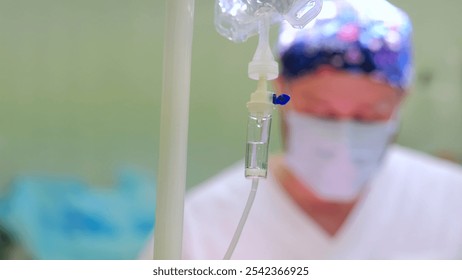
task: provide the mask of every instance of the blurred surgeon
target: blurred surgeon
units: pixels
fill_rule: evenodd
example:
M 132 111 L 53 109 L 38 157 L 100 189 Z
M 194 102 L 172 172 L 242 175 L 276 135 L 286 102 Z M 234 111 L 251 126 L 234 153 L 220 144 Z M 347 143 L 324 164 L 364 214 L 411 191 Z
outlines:
M 411 22 L 405 13 L 388 2 L 381 0 L 348 0 L 344 1 L 324 1 L 323 10 L 314 23 L 300 31 L 284 25 L 279 35 L 278 50 L 282 72 L 276 84 L 277 91 L 291 94 L 292 100 L 282 110 L 284 153 L 270 158 L 268 179 L 260 181 L 259 189 L 252 210 L 233 256 L 234 259 L 453 259 L 462 257 L 462 171 L 461 167 L 425 154 L 392 144 L 399 127 L 400 109 L 409 89 L 413 70 L 411 37 L 412 33 Z M 244 178 L 243 162 L 239 162 L 190 192 L 185 205 L 183 255 L 184 259 L 221 259 L 225 253 L 241 215 L 250 189 L 250 181 Z M 146 249 L 144 257 L 152 256 L 152 243 Z

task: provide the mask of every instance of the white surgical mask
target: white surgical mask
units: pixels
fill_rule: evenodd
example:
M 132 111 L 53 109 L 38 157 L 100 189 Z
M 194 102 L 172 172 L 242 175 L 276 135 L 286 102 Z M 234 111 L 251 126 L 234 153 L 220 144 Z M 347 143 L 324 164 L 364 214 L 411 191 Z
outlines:
M 322 119 L 289 110 L 286 115 L 286 121 L 288 127 L 286 161 L 289 168 L 301 182 L 310 187 L 319 197 L 333 201 L 350 201 L 358 196 L 370 178 L 377 169 L 396 129 L 396 118 L 383 122 L 365 123 L 354 121 L 339 121 Z

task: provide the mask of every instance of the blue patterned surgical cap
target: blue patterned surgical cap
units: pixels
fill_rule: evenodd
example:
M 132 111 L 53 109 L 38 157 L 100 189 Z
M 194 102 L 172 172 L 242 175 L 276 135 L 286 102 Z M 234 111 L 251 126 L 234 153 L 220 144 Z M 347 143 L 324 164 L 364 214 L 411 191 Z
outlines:
M 377 80 L 385 82 L 396 88 L 405 89 L 411 84 L 413 70 L 412 53 L 412 25 L 408 17 L 405 13 L 388 2 L 384 0 L 325 0 L 320 14 L 316 19 L 303 29 L 294 29 L 288 24 L 284 24 L 279 35 L 278 47 L 282 68 L 282 75 L 289 79 L 296 78 L 304 74 L 316 71 L 320 65 L 328 65 L 338 69 L 356 73 L 366 74 Z

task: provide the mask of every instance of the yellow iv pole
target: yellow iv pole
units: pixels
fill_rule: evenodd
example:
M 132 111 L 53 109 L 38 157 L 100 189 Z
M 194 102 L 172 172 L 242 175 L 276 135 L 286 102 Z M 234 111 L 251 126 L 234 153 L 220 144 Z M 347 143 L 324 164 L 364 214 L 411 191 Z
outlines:
M 191 60 L 193 29 L 194 0 L 167 0 L 166 5 L 166 20 L 163 69 L 163 88 L 161 108 L 160 142 L 156 210 L 156 222 L 154 236 L 154 259 L 163 260 L 180 260 L 182 249 L 184 199 L 186 180 L 187 150 L 189 111 Z

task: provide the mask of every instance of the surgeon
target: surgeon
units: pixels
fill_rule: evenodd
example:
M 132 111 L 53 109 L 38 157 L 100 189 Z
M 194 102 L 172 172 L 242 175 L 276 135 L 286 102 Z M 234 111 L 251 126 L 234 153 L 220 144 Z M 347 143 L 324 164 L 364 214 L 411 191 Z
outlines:
M 399 130 L 400 110 L 409 90 L 413 70 L 411 36 L 412 28 L 408 16 L 390 3 L 382 0 L 347 0 L 342 1 L 324 1 L 323 10 L 314 23 L 302 30 L 297 30 L 285 25 L 280 31 L 278 47 L 281 69 L 281 75 L 275 86 L 279 92 L 289 93 L 292 98 L 289 104 L 281 109 L 283 127 L 284 153 L 271 156 L 268 180 L 261 180 L 256 199 L 232 259 L 462 259 L 462 167 L 391 143 Z M 243 162 L 239 162 L 193 190 L 186 199 L 185 212 L 183 259 L 221 259 L 226 251 L 242 212 L 250 189 L 250 181 L 244 178 Z M 146 249 L 144 257 L 152 257 L 152 242 Z

